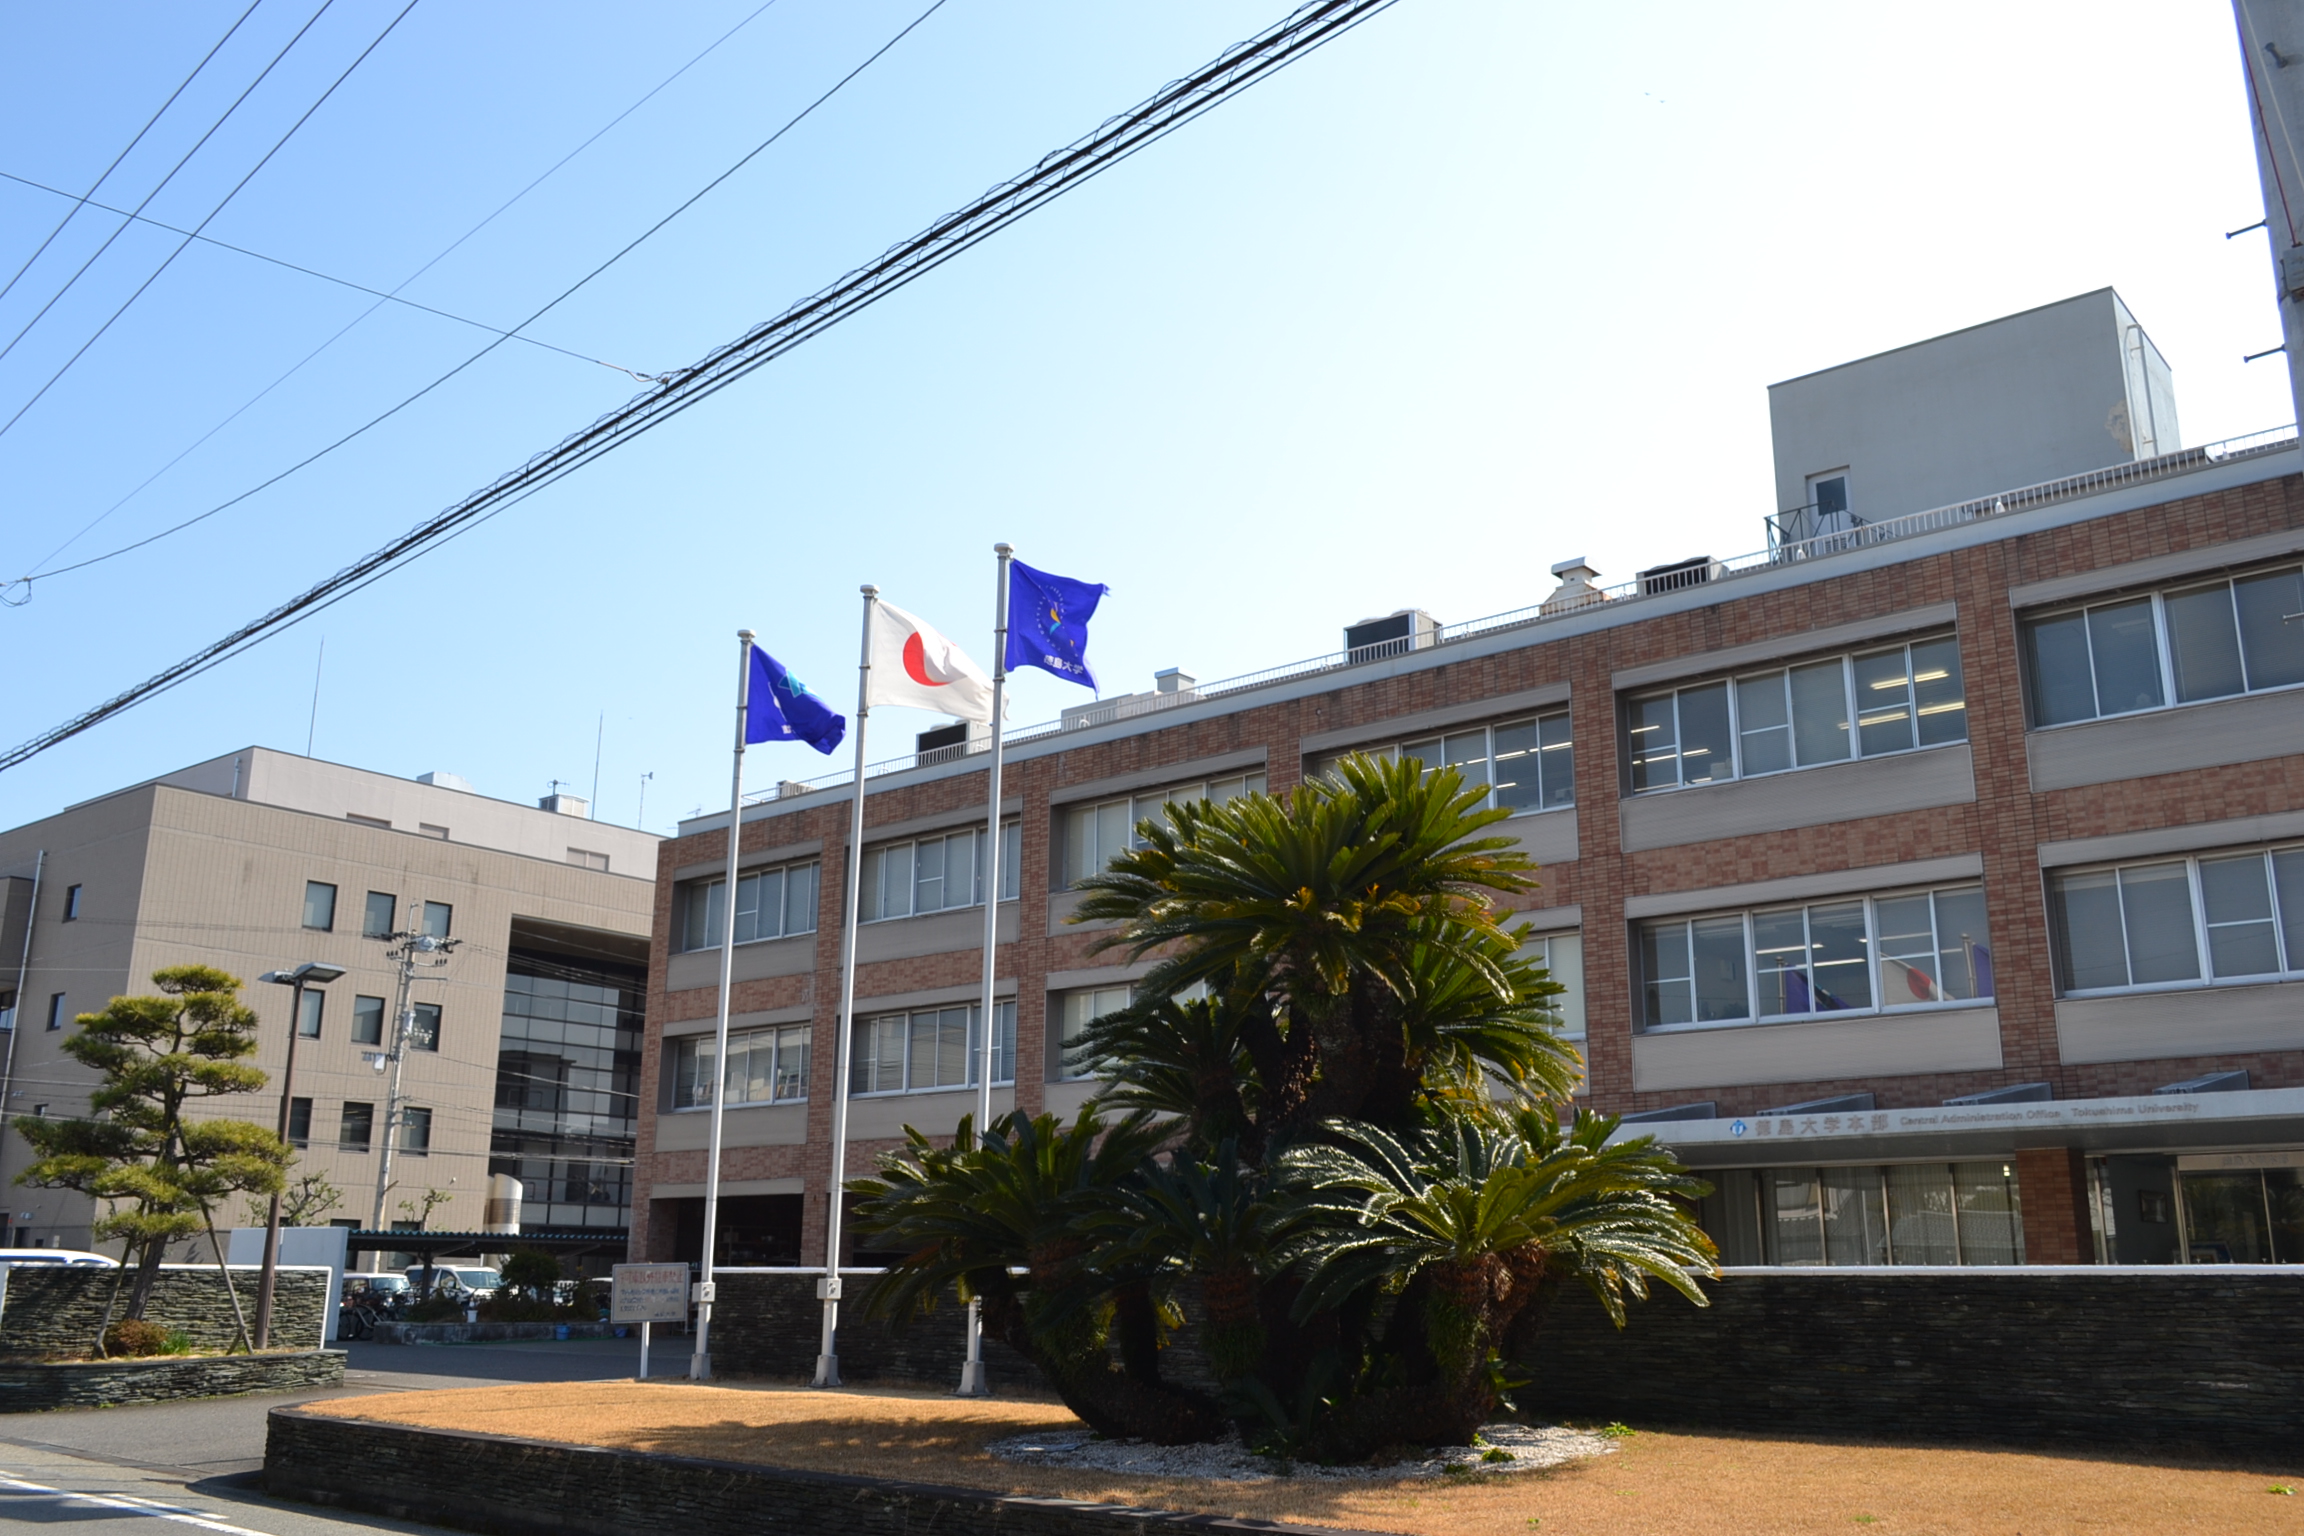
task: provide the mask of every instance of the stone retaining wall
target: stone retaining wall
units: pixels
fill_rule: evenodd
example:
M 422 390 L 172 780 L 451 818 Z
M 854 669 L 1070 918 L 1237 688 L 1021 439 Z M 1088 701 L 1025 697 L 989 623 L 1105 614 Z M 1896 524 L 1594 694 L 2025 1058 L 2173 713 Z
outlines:
M 1532 1383 L 1515 1396 L 1538 1416 L 1799 1432 L 1847 1432 L 1948 1439 L 2143 1441 L 2296 1449 L 2304 1430 L 2304 1266 L 2289 1274 L 2201 1269 L 2027 1271 L 1970 1269 L 1733 1272 L 1711 1288 L 1712 1306 L 1700 1310 L 1660 1287 L 1620 1334 L 1581 1287 L 1562 1294 L 1517 1353 Z
M 53 1409 L 107 1407 L 121 1404 L 256 1393 L 288 1393 L 342 1385 L 346 1358 L 342 1351 L 312 1351 L 202 1358 L 158 1357 L 101 1361 L 0 1365 L 0 1413 L 26 1413 Z
M 26 1265 L 0 1273 L 0 1358 L 81 1355 L 91 1348 L 118 1270 L 94 1267 Z M 233 1310 L 222 1276 L 214 1265 L 162 1265 L 146 1313 L 150 1321 L 186 1332 L 195 1350 L 221 1350 L 239 1345 Z M 319 1268 L 281 1268 L 277 1273 L 271 1342 L 280 1347 L 318 1350 L 322 1345 L 329 1272 Z M 252 1329 L 260 1270 L 254 1267 L 233 1267 L 231 1280 Z M 120 1315 L 135 1279 L 130 1275 L 122 1289 Z
M 931 1532 L 938 1536 L 1120 1536 L 1153 1528 L 1280 1536 L 1367 1536 L 1360 1533 L 1199 1516 L 638 1452 L 601 1449 L 319 1416 L 286 1407 L 270 1413 L 263 1485 L 272 1496 L 506 1536 L 859 1536 Z
M 821 1335 L 822 1304 L 816 1297 L 814 1276 L 718 1273 L 709 1341 L 715 1374 L 805 1381 L 813 1376 Z M 837 1347 L 843 1381 L 957 1384 L 965 1358 L 965 1307 L 949 1298 L 934 1312 L 899 1329 L 864 1320 L 865 1302 L 875 1277 L 849 1277 L 849 1296 L 842 1304 Z M 994 1383 L 1040 1383 L 1038 1368 L 997 1340 L 985 1340 L 985 1357 Z

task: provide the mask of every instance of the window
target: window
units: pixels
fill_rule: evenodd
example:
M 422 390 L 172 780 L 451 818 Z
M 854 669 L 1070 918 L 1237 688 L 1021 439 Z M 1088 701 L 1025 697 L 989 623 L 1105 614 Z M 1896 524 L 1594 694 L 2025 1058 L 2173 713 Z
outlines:
M 356 995 L 353 1004 L 352 1042 L 356 1044 L 382 1045 L 384 1030 L 385 1000 L 377 996 Z
M 69 922 L 77 920 L 81 914 L 82 885 L 75 884 L 68 887 L 64 896 L 62 921 Z
M 453 908 L 451 904 L 426 900 L 422 905 L 420 934 L 435 938 L 448 938 L 452 928 Z
M 1562 1036 L 1579 1041 L 1586 1037 L 1585 997 L 1582 947 L 1580 931 L 1532 937 L 1521 949 L 1522 956 L 1545 966 L 1551 979 L 1567 989 L 1549 999 L 1549 1003 L 1560 1015 Z
M 420 822 L 418 829 L 420 835 L 442 840 L 448 840 L 450 833 L 446 826 Z
M 392 893 L 369 891 L 365 897 L 363 912 L 362 936 L 366 938 L 388 938 L 396 931 L 397 897 Z
M 325 993 L 317 988 L 306 988 L 301 992 L 297 1029 L 298 1036 L 309 1039 L 320 1038 L 324 1011 Z
M 426 1107 L 403 1106 L 400 1112 L 400 1151 L 415 1156 L 428 1156 L 433 1111 Z
M 417 1003 L 412 1005 L 412 1017 L 406 1044 L 409 1050 L 438 1052 L 441 1026 L 441 1008 L 439 1004 Z
M 820 867 L 815 861 L 741 874 L 738 879 L 735 942 L 744 943 L 814 932 L 817 927 Z M 722 943 L 726 909 L 726 881 L 695 881 L 682 889 L 681 946 L 685 951 L 717 947 Z
M 1264 793 L 1267 780 L 1261 769 L 1210 781 L 1182 784 L 1157 792 L 1066 808 L 1064 813 L 1065 881 L 1068 885 L 1102 872 L 1114 856 L 1129 848 L 1143 845 L 1135 830 L 1138 823 L 1161 818 L 1165 805 L 1206 799 L 1219 804 L 1243 794 Z
M 861 875 L 860 920 L 866 923 L 982 904 L 983 829 L 979 828 L 866 849 Z M 1002 825 L 1001 900 L 1015 900 L 1020 888 L 1016 872 L 1020 861 L 1021 825 L 1012 821 Z
M 803 1101 L 807 1098 L 812 1030 L 807 1025 L 730 1032 L 725 1103 L 732 1105 Z M 673 1065 L 673 1107 L 677 1109 L 707 1107 L 713 1098 L 715 1038 L 708 1035 L 681 1038 L 675 1045 Z
M 347 812 L 346 819 L 355 824 L 375 829 L 388 830 L 392 827 L 389 819 Z
M 970 1004 L 884 1015 L 858 1021 L 852 1049 L 851 1092 L 859 1094 L 912 1093 L 973 1086 L 980 1005 Z M 1015 1006 L 1012 1001 L 996 1005 L 997 1031 L 993 1044 L 993 1080 L 996 1084 L 1014 1081 Z
M 310 1140 L 313 1100 L 305 1097 L 292 1097 L 290 1101 L 288 1123 L 288 1141 L 292 1146 L 303 1147 L 308 1145 Z
M 1808 481 L 1808 504 L 1814 514 L 1814 532 L 1819 535 L 1847 531 L 1854 525 L 1850 513 L 1848 477 L 1845 469 L 1811 476 Z
M 14 990 L 0 990 L 0 1033 L 13 1031 L 15 1026 L 16 996 Z
M 2024 658 L 2030 679 L 2032 724 L 2038 728 L 2304 684 L 2304 576 L 2304 570 L 2291 567 L 2172 588 L 2030 618 L 2022 625 Z
M 347 1102 L 342 1105 L 338 1146 L 346 1150 L 367 1151 L 371 1146 L 374 1118 L 374 1107 L 372 1103 Z
M 49 1031 L 59 1031 L 69 1014 L 67 1006 L 67 993 L 60 992 L 51 995 L 49 1002 L 45 1028 Z
M 1067 992 L 1059 995 L 1057 1011 L 1058 1023 L 1058 1053 L 1054 1062 L 1054 1074 L 1059 1081 L 1096 1076 L 1096 1062 L 1074 1062 L 1072 1054 L 1088 1024 L 1097 1018 L 1126 1008 L 1133 998 L 1133 989 L 1126 985 Z
M 2050 919 L 2060 992 L 2080 993 L 2277 979 L 2304 973 L 2304 847 L 2244 851 L 2055 874 L 2050 881 Z
M 568 864 L 601 872 L 608 872 L 610 865 L 609 854 L 572 847 L 568 847 L 566 851 Z
M 308 881 L 305 889 L 302 925 L 306 929 L 332 932 L 338 887 L 328 883 Z
M 1759 1252 L 1725 1254 L 1722 1262 L 1796 1266 L 1895 1266 L 2014 1265 L 2025 1262 L 2020 1199 L 2012 1162 L 1997 1160 L 1880 1166 L 1765 1168 L 1725 1175 L 1719 1194 L 1704 1201 L 1704 1217 L 1732 1231 L 1744 1224 L 1720 1220 L 1728 1200 L 1749 1200 L 1757 1207 Z M 1800 1123 L 1769 1119 L 1761 1123 L 1772 1128 Z
M 1738 676 L 1630 699 L 1626 705 L 1633 792 L 1693 786 L 1961 742 L 1967 739 L 1963 678 L 1956 637 L 1943 634 L 1902 645 Z
M 1489 786 L 1489 805 L 1518 813 L 1562 808 L 1574 805 L 1574 755 L 1567 710 L 1549 714 L 1465 729 L 1396 744 L 1355 750 L 1390 761 L 1402 755 L 1419 758 L 1429 768 L 1455 766 L 1463 773 L 1468 787 Z M 1327 774 L 1346 754 L 1338 753 L 1314 761 L 1314 776 Z
M 1824 1013 L 1865 1013 L 1981 1002 L 1994 997 L 1994 981 L 1980 885 L 1932 891 L 1837 899 L 1740 913 L 1640 923 L 1637 936 L 1646 1029 L 1802 1018 Z

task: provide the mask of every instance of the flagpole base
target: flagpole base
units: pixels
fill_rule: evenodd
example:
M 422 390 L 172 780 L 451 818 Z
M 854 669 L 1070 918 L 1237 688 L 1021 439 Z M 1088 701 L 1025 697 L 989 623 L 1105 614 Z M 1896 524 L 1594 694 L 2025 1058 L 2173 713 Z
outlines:
M 810 1384 L 812 1388 L 839 1388 L 843 1386 L 840 1374 L 837 1354 L 822 1354 L 817 1357 L 815 1375 Z
M 707 1352 L 698 1352 L 691 1355 L 689 1367 L 689 1379 L 696 1381 L 707 1381 L 712 1379 L 711 1355 Z
M 954 1395 L 959 1397 L 988 1398 L 994 1395 L 989 1380 L 988 1372 L 984 1362 L 979 1360 L 966 1362 L 963 1367 L 960 1384 Z

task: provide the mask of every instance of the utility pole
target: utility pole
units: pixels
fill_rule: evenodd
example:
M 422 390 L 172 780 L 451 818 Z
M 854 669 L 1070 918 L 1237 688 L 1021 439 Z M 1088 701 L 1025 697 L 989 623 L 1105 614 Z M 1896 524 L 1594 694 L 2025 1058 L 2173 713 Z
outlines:
M 371 1231 L 387 1231 L 387 1205 L 402 1099 L 402 1086 L 405 1058 L 416 1022 L 411 990 L 418 970 L 443 968 L 460 940 L 435 937 L 418 931 L 421 903 L 410 902 L 409 929 L 386 935 L 387 957 L 398 964 L 399 970 L 393 1032 L 385 1051 L 368 1054 L 368 1060 L 380 1073 L 389 1068 L 390 1078 L 383 1122 L 383 1135 Z

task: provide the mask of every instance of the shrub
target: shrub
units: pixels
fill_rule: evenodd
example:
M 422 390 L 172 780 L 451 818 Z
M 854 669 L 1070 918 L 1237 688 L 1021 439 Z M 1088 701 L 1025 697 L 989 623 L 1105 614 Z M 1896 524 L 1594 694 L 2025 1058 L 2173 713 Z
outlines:
M 414 1322 L 462 1321 L 466 1303 L 461 1293 L 436 1292 L 430 1296 L 412 1303 L 403 1315 L 404 1320 Z
M 105 1331 L 104 1344 L 107 1355 L 141 1357 L 160 1355 L 182 1355 L 190 1352 L 190 1339 L 182 1330 L 168 1328 L 145 1319 L 126 1319 L 113 1324 Z

